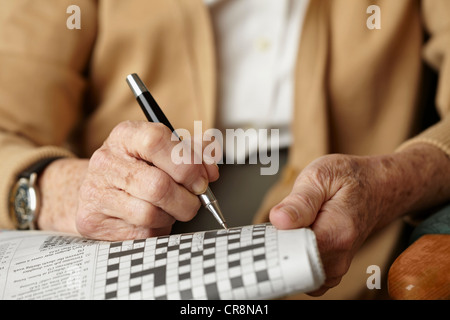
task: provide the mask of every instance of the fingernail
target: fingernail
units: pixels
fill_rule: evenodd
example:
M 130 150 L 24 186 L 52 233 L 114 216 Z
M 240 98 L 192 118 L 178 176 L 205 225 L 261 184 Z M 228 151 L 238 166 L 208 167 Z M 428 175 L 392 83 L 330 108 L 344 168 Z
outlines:
M 204 163 L 206 163 L 208 165 L 215 165 L 218 169 L 218 166 L 214 159 L 215 158 L 209 157 L 211 156 L 204 155 L 203 158 Z
M 288 205 L 283 207 L 279 209 L 288 216 L 292 222 L 297 222 L 299 218 L 299 214 L 296 208 Z
M 192 186 L 194 193 L 198 195 L 204 193 L 206 190 L 208 186 L 208 181 L 204 178 L 202 177 L 195 181 L 193 185 Z

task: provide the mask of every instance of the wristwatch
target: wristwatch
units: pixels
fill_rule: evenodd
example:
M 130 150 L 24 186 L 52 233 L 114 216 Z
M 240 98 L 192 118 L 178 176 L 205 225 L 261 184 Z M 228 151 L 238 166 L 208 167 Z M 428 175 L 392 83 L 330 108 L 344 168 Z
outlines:
M 47 158 L 39 161 L 31 166 L 19 175 L 17 181 L 11 190 L 9 201 L 9 209 L 12 220 L 14 221 L 17 229 L 22 230 L 35 230 L 37 217 L 39 213 L 41 202 L 40 194 L 37 182 L 38 176 L 50 163 L 58 158 Z

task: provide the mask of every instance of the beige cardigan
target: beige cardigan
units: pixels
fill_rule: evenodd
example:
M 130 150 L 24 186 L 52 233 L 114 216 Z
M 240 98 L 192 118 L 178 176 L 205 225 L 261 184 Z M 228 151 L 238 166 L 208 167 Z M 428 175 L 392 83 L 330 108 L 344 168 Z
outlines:
M 216 96 L 216 78 L 214 41 L 209 14 L 201 0 L 57 0 L 14 1 L 0 0 L 0 228 L 12 228 L 7 209 L 8 194 L 17 174 L 38 159 L 55 155 L 88 157 L 100 146 L 113 127 L 122 120 L 144 119 L 125 82 L 126 74 L 138 72 L 157 99 L 164 107 L 175 128 L 193 129 L 194 120 L 203 120 L 203 129 L 214 127 Z M 309 162 L 320 156 L 330 153 L 366 155 L 394 152 L 400 146 L 420 141 L 435 145 L 450 155 L 450 3 L 446 0 L 357 0 L 311 0 L 306 17 L 297 63 L 295 109 L 293 120 L 294 141 L 282 179 L 269 193 L 255 221 L 265 220 L 269 209 L 289 192 L 296 176 Z M 437 103 L 442 120 L 430 129 L 411 139 L 417 134 L 423 58 L 440 73 Z M 385 265 L 398 233 L 386 231 L 376 258 L 371 264 Z M 66 27 L 67 7 L 74 4 L 81 8 L 81 30 L 70 30 Z M 381 30 L 369 30 L 366 25 L 368 6 L 373 4 L 381 7 Z M 356 271 L 351 279 L 365 285 L 365 270 Z M 432 35 L 427 44 L 422 43 L 424 28 Z M 367 268 L 363 262 L 358 268 Z

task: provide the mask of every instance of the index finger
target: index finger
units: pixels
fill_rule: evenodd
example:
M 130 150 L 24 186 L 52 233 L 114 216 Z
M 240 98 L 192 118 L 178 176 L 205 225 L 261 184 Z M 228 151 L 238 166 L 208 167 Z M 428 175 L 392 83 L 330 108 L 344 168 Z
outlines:
M 201 194 L 206 190 L 209 180 L 207 171 L 203 164 L 187 163 L 175 163 L 171 157 L 173 148 L 175 148 L 178 142 L 171 140 L 172 132 L 165 125 L 158 123 L 150 123 L 143 121 L 137 121 L 133 122 L 129 121 L 121 124 L 115 128 L 111 134 L 110 143 L 117 143 L 121 149 L 125 151 L 128 155 L 152 164 L 167 173 L 176 182 L 183 185 L 190 191 L 196 194 Z

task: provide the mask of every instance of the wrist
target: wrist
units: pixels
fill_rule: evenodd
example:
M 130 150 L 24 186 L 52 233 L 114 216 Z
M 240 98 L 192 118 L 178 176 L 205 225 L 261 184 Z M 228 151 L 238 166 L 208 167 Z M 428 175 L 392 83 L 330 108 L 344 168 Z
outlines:
M 53 162 L 44 170 L 39 178 L 38 182 L 41 192 L 41 212 L 38 218 L 37 222 L 39 229 L 73 233 L 77 233 L 75 222 L 78 200 L 78 192 L 88 166 L 88 160 L 70 158 L 57 160 Z
M 372 165 L 375 169 L 377 194 L 381 194 L 380 207 L 383 218 L 379 220 L 381 224 L 385 224 L 403 215 L 417 212 L 437 205 L 449 199 L 450 195 L 450 190 L 448 182 L 450 178 L 450 160 L 444 152 L 434 146 L 426 144 L 411 145 L 411 146 L 396 153 L 371 158 Z

